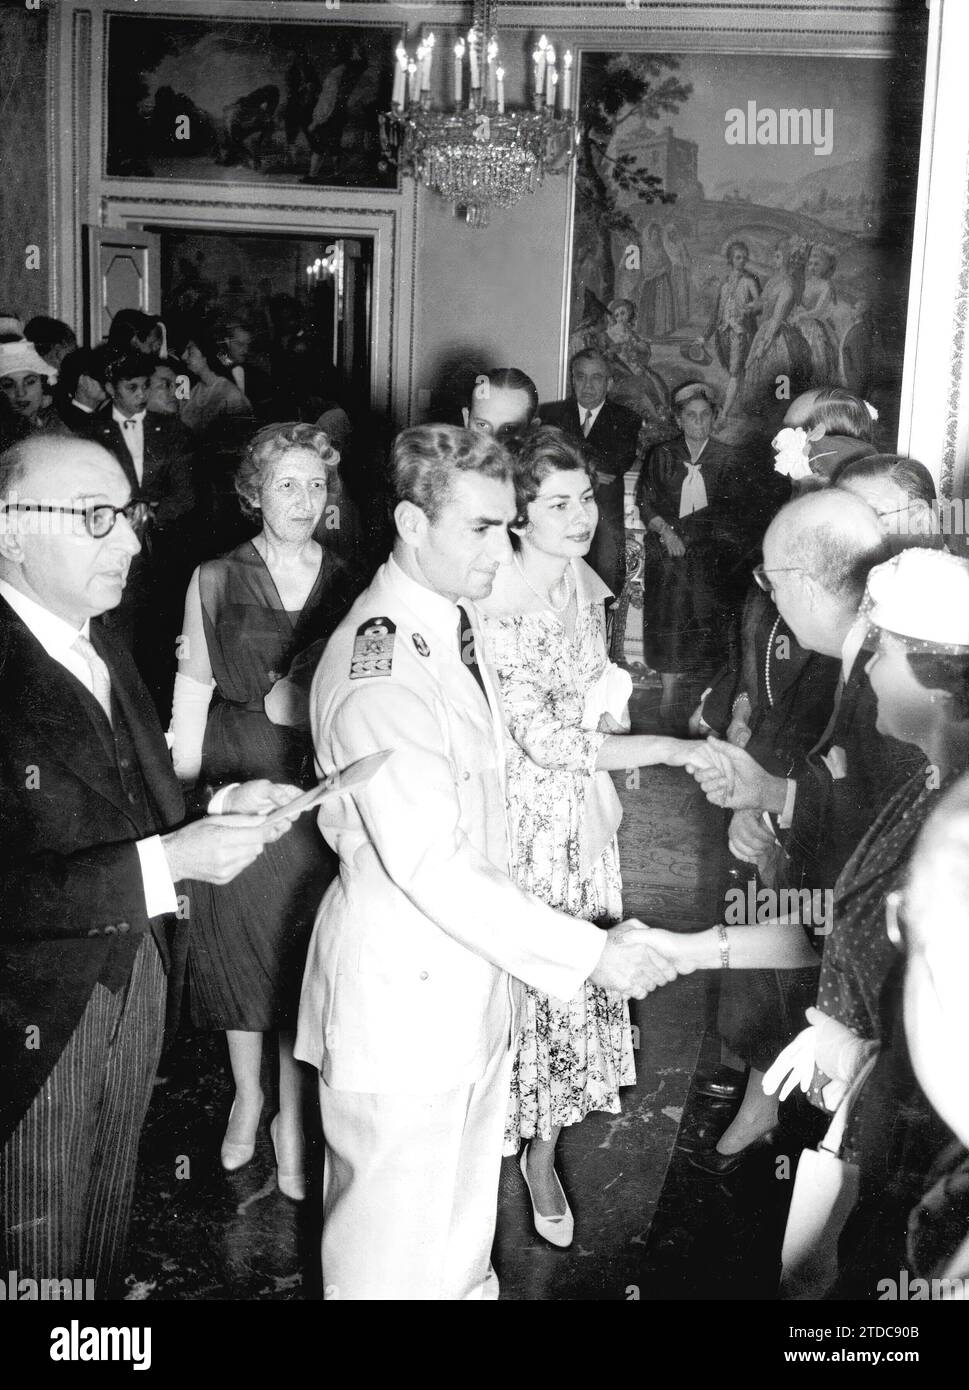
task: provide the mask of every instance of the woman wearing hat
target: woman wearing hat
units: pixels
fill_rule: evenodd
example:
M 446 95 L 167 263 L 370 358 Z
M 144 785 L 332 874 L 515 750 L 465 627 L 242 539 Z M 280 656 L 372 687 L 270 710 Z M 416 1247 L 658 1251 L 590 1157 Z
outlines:
M 685 722 L 674 709 L 681 677 L 686 673 L 708 674 L 722 663 L 726 654 L 726 633 L 742 602 L 750 540 L 740 519 L 743 506 L 749 506 L 748 472 L 733 448 L 711 437 L 716 399 L 708 384 L 694 380 L 675 391 L 672 406 L 680 437 L 655 446 L 646 458 L 637 485 L 636 499 L 646 530 L 644 549 L 644 643 L 647 665 L 660 673 L 662 682 L 661 717 L 671 725 Z
M 17 341 L 0 343 L 0 390 L 14 414 L 27 422 L 32 430 L 44 430 L 55 416 L 48 394 L 58 374 L 37 352 L 33 344 L 24 339 Z

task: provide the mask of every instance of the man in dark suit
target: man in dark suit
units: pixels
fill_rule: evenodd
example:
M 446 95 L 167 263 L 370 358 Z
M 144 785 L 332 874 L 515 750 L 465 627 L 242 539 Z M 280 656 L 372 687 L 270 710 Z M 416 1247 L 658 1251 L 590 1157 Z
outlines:
M 542 406 L 539 413 L 543 423 L 555 425 L 585 443 L 594 461 L 598 476 L 596 495 L 600 515 L 595 537 L 586 560 L 619 598 L 625 581 L 625 474 L 635 461 L 641 420 L 635 412 L 606 398 L 612 379 L 608 364 L 595 348 L 586 348 L 577 353 L 572 361 L 570 371 L 573 395 L 564 401 Z
M 274 415 L 274 392 L 270 376 L 250 360 L 253 336 L 249 326 L 238 319 L 232 319 L 226 325 L 222 341 L 221 358 L 229 369 L 234 383 L 250 402 L 257 420 L 267 422 L 279 417 Z
M 696 775 L 710 797 L 731 808 L 766 811 L 774 816 L 791 860 L 792 883 L 831 889 L 849 855 L 890 797 L 925 759 L 916 749 L 877 731 L 877 703 L 868 678 L 862 644 L 865 628 L 857 614 L 868 570 L 888 554 L 877 515 L 865 502 L 839 489 L 828 489 L 795 500 L 783 507 L 764 535 L 761 581 L 769 587 L 778 611 L 803 648 L 841 659 L 842 667 L 831 716 L 820 737 L 791 777 L 769 775 L 746 751 L 728 744 L 714 745 L 729 768 L 729 791 L 718 784 L 716 773 L 700 769 Z
M 850 856 L 883 807 L 925 760 L 918 749 L 877 731 L 877 702 L 867 674 L 867 658 L 861 646 L 868 626 L 858 613 L 869 569 L 887 556 L 878 516 L 866 503 L 846 492 L 831 488 L 796 499 L 782 508 L 765 533 L 759 580 L 771 593 L 778 613 L 804 649 L 840 660 L 841 672 L 826 727 L 789 776 L 772 775 L 745 750 L 728 743 L 707 742 L 721 763 L 720 772 L 698 768 L 694 774 L 711 801 L 737 811 L 768 812 L 789 859 L 784 886 L 830 893 Z M 769 1061 L 800 1027 L 802 1011 L 815 993 L 811 976 L 786 971 L 777 991 L 757 994 L 757 982 L 728 981 L 719 1017 L 720 1033 L 731 1049 L 752 1062 L 743 1102 L 713 1153 L 694 1155 L 694 1165 L 717 1175 L 729 1171 L 745 1148 L 777 1123 L 776 1098 L 765 1096 L 761 1082 Z M 731 848 L 740 858 L 756 860 L 765 839 L 756 823 L 731 827 Z M 825 914 L 812 924 L 820 945 L 833 925 Z
M 192 473 L 192 437 L 176 417 L 147 409 L 150 380 L 158 359 L 135 351 L 111 358 L 105 370 L 105 388 L 110 400 L 92 416 L 86 436 L 104 446 L 119 461 L 135 496 L 151 503 L 152 519 L 145 535 L 143 551 L 133 563 L 123 601 L 107 623 L 131 650 L 139 671 L 151 691 L 162 723 L 168 723 L 176 661 L 175 640 L 180 630 L 185 594 L 192 571 L 199 559 L 201 546 Z
M 297 790 L 257 781 L 226 789 L 208 805 L 213 814 L 185 825 L 185 805 L 152 704 L 127 654 L 103 629 L 99 617 L 119 603 L 146 509 L 133 503 L 130 483 L 115 460 L 101 446 L 52 436 L 27 439 L 0 456 L 0 705 L 4 735 L 0 752 L 0 1042 L 0 1214 L 7 1268 L 29 1278 L 91 1278 L 99 1295 L 110 1291 L 124 1249 L 139 1139 L 162 1041 L 169 943 L 180 880 L 226 883 L 255 859 L 279 827 L 264 827 L 261 813 L 288 800 Z

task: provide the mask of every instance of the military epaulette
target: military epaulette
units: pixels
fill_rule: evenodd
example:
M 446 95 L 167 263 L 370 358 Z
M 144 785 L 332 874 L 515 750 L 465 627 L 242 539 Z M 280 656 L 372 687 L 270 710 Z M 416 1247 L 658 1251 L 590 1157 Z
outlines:
M 396 624 L 388 617 L 377 617 L 367 620 L 357 629 L 351 658 L 349 679 L 362 679 L 391 676 L 396 635 Z

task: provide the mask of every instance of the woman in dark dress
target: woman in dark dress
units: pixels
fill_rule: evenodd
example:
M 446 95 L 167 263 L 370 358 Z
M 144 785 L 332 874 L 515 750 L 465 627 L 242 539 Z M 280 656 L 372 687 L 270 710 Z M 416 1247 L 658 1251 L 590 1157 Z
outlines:
M 271 723 L 264 711 L 264 697 L 298 652 L 329 634 L 350 602 L 343 568 L 312 537 L 326 504 L 329 472 L 339 461 L 325 434 L 309 424 L 268 425 L 252 439 L 240 466 L 236 485 L 244 508 L 262 519 L 260 534 L 194 572 L 187 596 L 173 720 L 175 770 L 183 782 L 226 782 L 265 777 L 307 787 L 315 782 L 311 744 L 307 732 Z M 221 1152 L 222 1166 L 232 1171 L 251 1159 L 263 1101 L 260 1079 L 263 1033 L 278 1033 L 280 1110 L 271 1127 L 280 1189 L 298 1200 L 304 1193 L 299 1072 L 292 1055 L 294 1026 L 307 942 L 317 906 L 336 866 L 311 816 L 304 816 L 229 886 L 192 885 L 189 975 L 192 1020 L 198 1028 L 225 1029 L 236 1092 Z
M 682 433 L 679 438 L 653 447 L 644 464 L 637 486 L 637 502 L 646 530 L 644 541 L 644 643 L 647 665 L 660 673 L 662 683 L 661 718 L 676 725 L 675 703 L 680 679 L 685 673 L 709 674 L 726 660 L 728 628 L 737 618 L 747 584 L 752 539 L 742 517 L 757 513 L 756 490 L 747 485 L 748 471 L 733 448 L 711 437 L 715 399 L 712 389 L 704 382 L 690 382 L 675 391 L 672 410 Z

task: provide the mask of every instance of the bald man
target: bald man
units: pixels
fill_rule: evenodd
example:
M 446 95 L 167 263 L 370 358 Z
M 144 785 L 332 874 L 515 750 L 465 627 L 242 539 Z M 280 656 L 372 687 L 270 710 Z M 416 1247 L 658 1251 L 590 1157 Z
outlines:
M 886 557 L 885 540 L 878 516 L 864 501 L 840 490 L 824 490 L 794 500 L 781 509 L 765 534 L 759 581 L 769 591 L 780 614 L 803 647 L 841 660 L 842 671 L 829 724 L 792 778 L 768 775 L 743 749 L 714 741 L 731 769 L 728 788 L 715 772 L 700 767 L 695 774 L 711 800 L 734 809 L 766 811 L 776 818 L 792 862 L 793 884 L 831 889 L 849 855 L 871 823 L 874 814 L 916 769 L 922 757 L 916 749 L 876 731 L 877 704 L 860 650 L 866 627 L 857 615 L 869 569 Z
M 132 499 L 129 481 L 118 462 L 100 444 L 36 435 L 0 455 L 0 842 L 4 850 L 0 876 L 0 1203 L 6 1268 L 30 1279 L 91 1279 L 98 1296 L 111 1291 L 125 1246 L 138 1144 L 162 1042 L 169 929 L 177 908 L 175 884 L 188 878 L 224 884 L 254 860 L 277 827 L 263 829 L 263 814 L 298 792 L 261 781 L 225 789 L 208 809 L 221 812 L 186 825 L 183 799 L 154 709 L 127 653 L 103 632 L 98 618 L 119 603 L 148 508 Z

